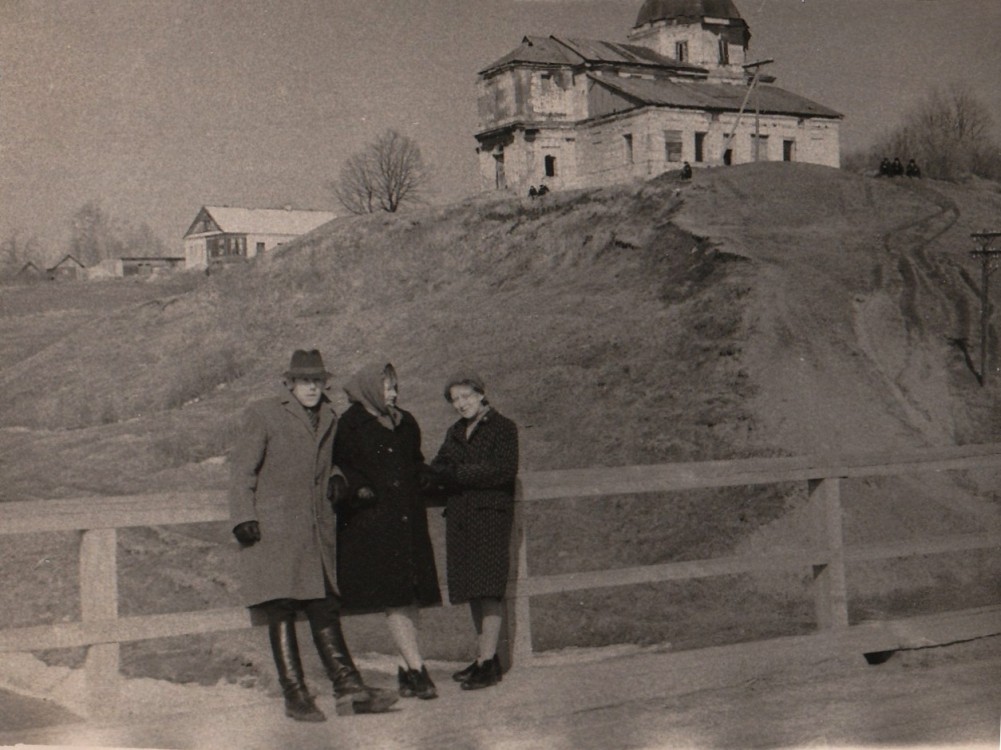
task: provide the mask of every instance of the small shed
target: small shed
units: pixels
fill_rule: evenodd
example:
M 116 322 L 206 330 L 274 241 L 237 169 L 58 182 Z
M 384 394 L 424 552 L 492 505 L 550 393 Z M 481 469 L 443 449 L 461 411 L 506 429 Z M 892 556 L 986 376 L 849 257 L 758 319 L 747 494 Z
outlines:
M 17 278 L 21 280 L 36 280 L 45 278 L 46 273 L 32 261 L 27 261 L 20 269 L 17 274 Z
M 52 280 L 74 280 L 83 277 L 86 266 L 71 254 L 68 254 L 56 264 L 46 270 L 47 277 Z
M 121 257 L 121 276 L 150 275 L 161 272 L 168 272 L 185 268 L 185 256 L 160 256 L 158 257 Z

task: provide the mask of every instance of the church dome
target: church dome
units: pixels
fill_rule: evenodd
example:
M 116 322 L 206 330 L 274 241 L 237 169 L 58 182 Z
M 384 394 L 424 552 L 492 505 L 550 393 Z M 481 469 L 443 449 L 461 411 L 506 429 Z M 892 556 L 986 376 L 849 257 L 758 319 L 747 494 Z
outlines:
M 735 21 L 744 21 L 732 0 L 645 0 L 640 10 L 635 24 L 635 28 L 660 21 L 666 21 L 682 23 L 701 23 L 705 17 L 724 19 Z

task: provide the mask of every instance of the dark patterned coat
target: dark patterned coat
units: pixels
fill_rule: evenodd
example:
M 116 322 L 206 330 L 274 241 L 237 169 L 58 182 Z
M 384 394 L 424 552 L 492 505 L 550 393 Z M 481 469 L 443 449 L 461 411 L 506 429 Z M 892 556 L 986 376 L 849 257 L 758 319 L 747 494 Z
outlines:
M 461 419 L 449 428 L 442 446 L 431 465 L 453 477 L 457 491 L 448 497 L 446 508 L 446 552 L 449 601 L 458 604 L 479 597 L 504 597 L 509 573 L 509 551 L 513 518 L 515 483 L 518 470 L 518 432 L 514 422 L 492 409 L 483 416 L 470 437 L 466 437 L 467 420 Z
M 370 611 L 413 604 L 430 606 L 442 603 L 425 508 L 418 481 L 418 471 L 423 465 L 420 430 L 411 413 L 400 410 L 401 420 L 394 430 L 385 426 L 359 403 L 354 403 L 344 414 L 339 423 L 333 449 L 333 461 L 349 482 L 349 496 L 338 509 L 338 584 L 345 610 Z M 375 492 L 375 500 L 367 506 L 356 498 L 357 489 L 367 486 Z
M 228 498 L 232 525 L 252 520 L 259 521 L 261 541 L 239 550 L 242 598 L 248 606 L 279 598 L 316 599 L 325 597 L 324 572 L 336 588 L 335 554 L 336 524 L 332 506 L 327 498 L 336 415 L 325 395 L 321 402 L 318 427 L 314 430 L 305 410 L 286 388 L 278 396 L 252 403 L 246 410 L 237 442 L 230 457 L 231 484 Z

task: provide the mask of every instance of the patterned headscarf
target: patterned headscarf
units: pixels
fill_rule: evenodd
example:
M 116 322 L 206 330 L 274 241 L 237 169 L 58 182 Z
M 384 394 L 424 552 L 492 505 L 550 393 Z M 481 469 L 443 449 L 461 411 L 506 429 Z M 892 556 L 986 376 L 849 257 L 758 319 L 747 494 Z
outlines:
M 368 364 L 361 369 L 349 380 L 344 389 L 350 401 L 354 403 L 360 403 L 371 413 L 376 416 L 383 425 L 390 429 L 394 429 L 400 422 L 402 416 L 398 409 L 385 405 L 384 382 L 387 377 L 391 377 L 395 381 L 396 377 L 394 367 L 390 363 Z

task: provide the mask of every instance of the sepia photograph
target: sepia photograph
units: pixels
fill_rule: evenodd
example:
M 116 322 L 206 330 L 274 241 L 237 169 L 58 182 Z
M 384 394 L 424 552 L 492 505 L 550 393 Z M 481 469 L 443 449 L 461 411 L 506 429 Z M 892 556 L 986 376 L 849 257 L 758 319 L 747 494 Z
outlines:
M 1001 1 L 985 0 L 0 0 L 0 748 L 138 750 L 795 750 L 998 750 L 1001 738 L 1001 280 Z

